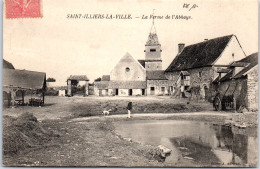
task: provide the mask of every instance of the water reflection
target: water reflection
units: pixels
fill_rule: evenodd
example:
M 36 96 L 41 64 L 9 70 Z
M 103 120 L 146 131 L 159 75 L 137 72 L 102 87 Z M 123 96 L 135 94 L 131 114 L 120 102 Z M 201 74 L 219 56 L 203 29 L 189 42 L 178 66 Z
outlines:
M 119 134 L 125 137 L 131 137 L 134 141 L 138 141 L 146 144 L 159 145 L 163 145 L 173 150 L 173 155 L 167 158 L 165 162 L 176 164 L 182 160 L 190 161 L 191 166 L 195 164 L 202 165 L 230 165 L 249 166 L 253 167 L 257 165 L 257 129 L 255 128 L 240 129 L 223 126 L 214 125 L 202 122 L 186 121 L 162 120 L 154 120 L 152 121 L 141 120 L 137 121 L 130 121 L 119 123 L 121 124 L 116 125 L 116 129 Z

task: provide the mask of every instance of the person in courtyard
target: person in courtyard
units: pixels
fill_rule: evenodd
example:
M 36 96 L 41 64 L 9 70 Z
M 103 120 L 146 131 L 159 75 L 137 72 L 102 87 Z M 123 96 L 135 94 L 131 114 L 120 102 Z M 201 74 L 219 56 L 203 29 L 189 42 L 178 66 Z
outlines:
M 132 106 L 132 102 L 129 102 L 127 107 L 128 113 L 128 114 L 127 118 L 131 118 L 131 114 Z

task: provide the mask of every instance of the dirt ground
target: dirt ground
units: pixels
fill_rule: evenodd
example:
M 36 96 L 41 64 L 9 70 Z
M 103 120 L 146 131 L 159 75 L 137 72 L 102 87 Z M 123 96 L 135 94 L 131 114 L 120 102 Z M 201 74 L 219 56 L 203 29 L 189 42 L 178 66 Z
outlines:
M 23 113 L 28 112 L 32 112 L 36 116 L 38 120 L 51 119 L 73 118 L 82 117 L 97 116 L 101 116 L 103 111 L 106 110 L 112 109 L 111 115 L 123 114 L 127 114 L 126 108 L 129 101 L 133 102 L 133 107 L 132 114 L 149 113 L 178 113 L 191 112 L 212 111 L 214 107 L 210 103 L 202 101 L 198 101 L 192 102 L 185 99 L 178 99 L 172 98 L 168 96 L 141 97 L 97 97 L 93 96 L 85 97 L 69 97 L 47 96 L 45 99 L 45 106 L 41 107 L 20 106 L 16 108 L 8 108 L 3 110 L 3 115 L 17 116 Z
M 26 112 L 32 113 L 38 120 L 36 123 L 40 125 L 43 131 L 55 133 L 55 136 L 50 136 L 48 140 L 38 143 L 33 146 L 28 147 L 15 153 L 3 155 L 3 165 L 8 166 L 105 166 L 146 167 L 148 166 L 159 167 L 170 165 L 157 161 L 150 152 L 155 148 L 151 146 L 142 144 L 123 138 L 115 133 L 113 124 L 119 121 L 126 120 L 126 106 L 129 101 L 133 102 L 134 107 L 132 120 L 139 119 L 162 119 L 182 119 L 210 121 L 216 123 L 223 123 L 226 119 L 230 118 L 231 113 L 221 112 L 213 112 L 211 103 L 204 102 L 191 102 L 187 100 L 179 100 L 168 97 L 124 97 L 120 98 L 112 97 L 73 97 L 69 98 L 65 97 L 46 97 L 46 105 L 42 107 L 22 107 L 3 109 L 3 121 L 9 116 L 16 118 L 20 115 Z M 102 111 L 109 108 L 114 109 L 109 117 L 102 117 Z M 176 164 L 172 164 L 169 166 L 182 166 L 193 165 L 184 161 L 180 161 Z M 11 122 L 5 126 L 12 126 Z M 9 132 L 4 130 L 3 132 Z

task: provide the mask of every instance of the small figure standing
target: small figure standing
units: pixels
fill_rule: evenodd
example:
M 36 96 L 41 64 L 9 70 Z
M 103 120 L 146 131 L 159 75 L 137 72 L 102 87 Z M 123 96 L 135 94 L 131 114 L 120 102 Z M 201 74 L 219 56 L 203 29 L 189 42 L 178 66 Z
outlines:
M 132 102 L 129 102 L 127 107 L 128 113 L 128 117 L 126 118 L 131 118 L 131 114 L 132 106 Z

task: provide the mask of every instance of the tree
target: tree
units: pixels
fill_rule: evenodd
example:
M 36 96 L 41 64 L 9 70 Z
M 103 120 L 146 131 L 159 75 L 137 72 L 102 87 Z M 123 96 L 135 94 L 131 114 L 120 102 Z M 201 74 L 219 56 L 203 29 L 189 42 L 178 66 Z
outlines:
M 101 81 L 101 77 L 98 78 L 94 80 L 95 82 L 100 81 Z
M 49 78 L 45 81 L 48 82 L 56 82 L 56 79 L 54 78 Z

